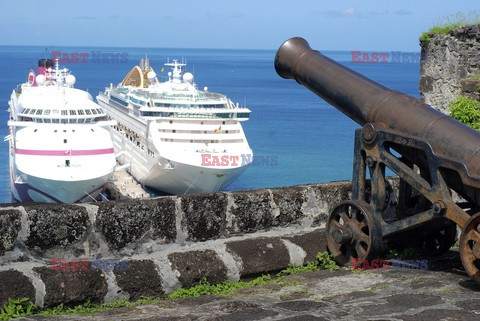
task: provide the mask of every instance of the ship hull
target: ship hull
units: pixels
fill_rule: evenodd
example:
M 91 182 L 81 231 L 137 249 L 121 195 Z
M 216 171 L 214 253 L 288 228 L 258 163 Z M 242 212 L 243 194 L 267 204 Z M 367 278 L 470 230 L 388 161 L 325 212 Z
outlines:
M 134 144 L 130 141 L 125 139 L 115 131 L 112 131 L 115 153 L 122 155 L 116 158 L 120 165 L 125 165 L 128 172 L 141 184 L 158 191 L 176 195 L 194 194 L 199 193 L 215 192 L 223 190 L 235 180 L 248 166 L 243 166 L 232 168 L 212 168 L 192 165 L 179 162 L 163 157 L 153 158 L 146 155 Z
M 78 181 L 51 180 L 32 175 L 22 173 L 17 170 L 17 177 L 21 177 L 21 180 L 14 181 L 12 176 L 11 183 L 11 188 L 13 200 L 20 202 L 33 202 L 56 203 L 65 203 L 90 202 L 95 200 L 103 190 L 111 175 L 110 173 L 101 177 Z

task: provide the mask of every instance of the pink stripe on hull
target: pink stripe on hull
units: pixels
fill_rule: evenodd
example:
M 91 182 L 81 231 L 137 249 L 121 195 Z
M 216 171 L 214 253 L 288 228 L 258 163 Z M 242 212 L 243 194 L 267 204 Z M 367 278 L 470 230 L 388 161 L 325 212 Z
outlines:
M 89 150 L 38 150 L 22 149 L 16 148 L 15 151 L 18 154 L 26 155 L 45 156 L 82 156 L 93 155 L 114 154 L 114 148 L 101 149 Z

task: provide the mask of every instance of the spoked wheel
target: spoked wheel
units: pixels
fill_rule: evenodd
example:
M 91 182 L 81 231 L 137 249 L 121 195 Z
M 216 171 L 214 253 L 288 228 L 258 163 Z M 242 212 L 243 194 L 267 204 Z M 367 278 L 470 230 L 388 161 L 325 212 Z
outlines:
M 341 265 L 351 264 L 353 259 L 371 260 L 379 255 L 382 247 L 382 235 L 380 223 L 374 216 L 373 210 L 366 202 L 357 200 L 349 200 L 337 204 L 332 210 L 328 218 L 326 226 L 327 236 L 327 245 L 330 252 L 334 257 L 336 262 Z
M 477 213 L 468 220 L 462 233 L 460 239 L 459 247 L 461 260 L 464 267 L 468 275 L 476 282 L 480 285 L 480 213 Z

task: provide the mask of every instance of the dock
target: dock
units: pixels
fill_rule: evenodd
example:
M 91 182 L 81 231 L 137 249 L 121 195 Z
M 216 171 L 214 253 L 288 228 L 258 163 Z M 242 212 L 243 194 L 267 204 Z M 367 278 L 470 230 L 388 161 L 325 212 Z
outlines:
M 111 184 L 115 186 L 117 191 L 124 197 L 132 199 L 145 198 L 150 198 L 152 195 L 142 187 L 140 183 L 135 180 L 127 171 L 126 169 L 117 169 L 114 174 Z

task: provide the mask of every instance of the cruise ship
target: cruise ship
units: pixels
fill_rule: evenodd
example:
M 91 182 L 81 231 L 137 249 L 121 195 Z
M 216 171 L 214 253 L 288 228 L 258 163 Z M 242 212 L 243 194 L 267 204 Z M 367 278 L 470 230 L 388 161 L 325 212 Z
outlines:
M 98 102 L 118 124 L 112 128 L 117 161 L 139 182 L 143 185 L 162 192 L 177 195 L 211 192 L 222 190 L 244 171 L 253 160 L 253 154 L 240 123 L 249 119 L 250 109 L 235 104 L 224 95 L 208 91 L 207 86 L 202 90 L 198 89 L 192 73 L 186 71 L 186 64 L 177 60 L 166 63 L 164 68 L 170 69 L 167 80 L 160 82 L 148 59 L 145 58 L 129 72 L 120 84 L 116 87 L 112 85 L 97 97 Z
M 10 177 L 12 197 L 15 201 L 28 202 L 71 203 L 96 200 L 105 185 L 114 173 L 116 163 L 112 139 L 109 128 L 115 124 L 92 98 L 88 92 L 74 88 L 76 78 L 65 68 L 59 68 L 58 60 L 40 59 L 37 76 L 32 69 L 29 74 L 27 82 L 19 85 L 13 90 L 9 103 L 10 119 L 8 123 L 10 134 L 3 139 L 9 142 Z

